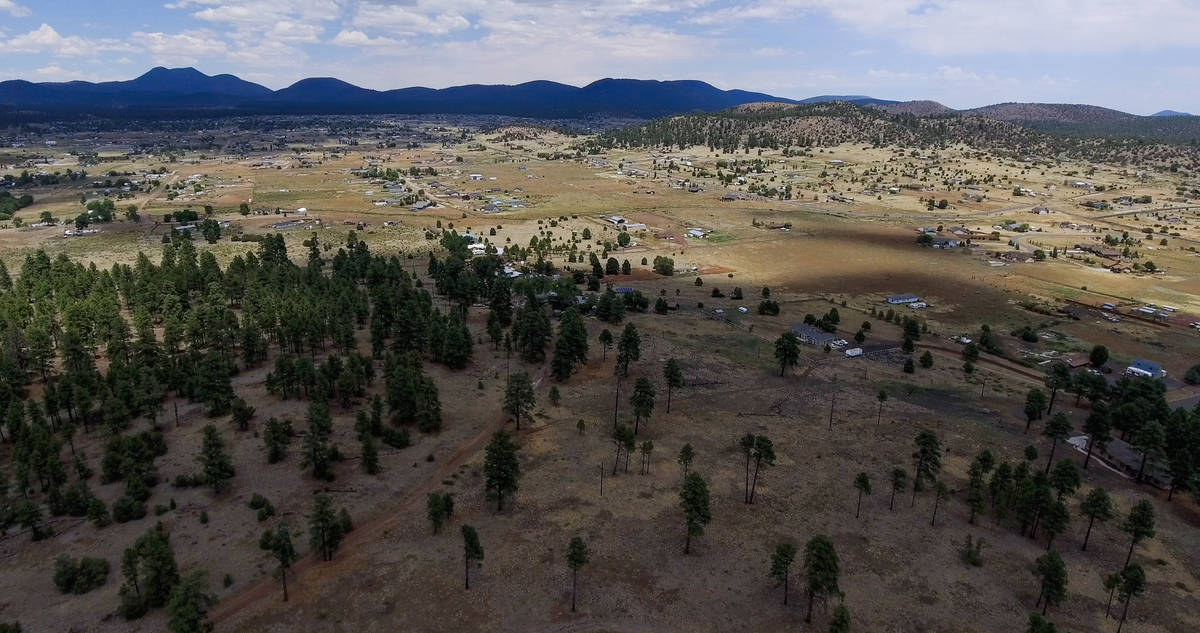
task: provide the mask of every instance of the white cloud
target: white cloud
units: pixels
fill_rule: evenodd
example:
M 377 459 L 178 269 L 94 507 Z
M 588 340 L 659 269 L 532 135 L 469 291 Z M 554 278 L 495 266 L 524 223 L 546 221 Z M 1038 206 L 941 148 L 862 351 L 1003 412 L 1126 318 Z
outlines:
M 99 77 L 93 73 L 86 72 L 76 68 L 66 69 L 54 64 L 34 69 L 34 74 L 39 81 L 52 81 L 56 82 L 81 80 L 88 81 L 100 81 Z
M 14 17 L 25 17 L 31 15 L 31 11 L 27 8 L 21 5 L 17 4 L 11 0 L 0 0 L 0 11 L 5 12 Z
M 372 38 L 362 31 L 350 29 L 342 29 L 329 43 L 340 46 L 353 47 L 383 49 L 393 49 L 403 45 L 400 41 L 383 36 Z
M 1002 4 L 991 0 L 756 0 L 691 16 L 691 23 L 718 26 L 745 20 L 782 21 L 823 15 L 846 28 L 873 37 L 895 41 L 912 50 L 939 55 L 1006 53 L 1061 53 L 1105 51 L 1158 50 L 1174 46 L 1194 48 L 1196 24 L 1200 24 L 1200 4 L 1194 0 L 1155 0 L 1137 3 L 1126 0 L 1006 0 Z
M 983 79 L 980 75 L 974 72 L 965 70 L 960 67 L 943 65 L 937 69 L 936 77 L 941 80 L 955 82 L 977 82 Z
M 775 47 L 764 47 L 766 48 L 761 48 L 751 51 L 751 55 L 758 57 L 783 57 L 788 53 L 783 48 Z
M 413 6 L 383 4 L 376 2 L 365 2 L 360 5 L 351 23 L 356 27 L 373 29 L 391 34 L 408 35 L 443 35 L 468 28 L 472 25 L 462 14 L 452 11 L 442 12 L 430 7 L 422 7 L 420 3 Z
M 131 37 L 142 44 L 156 64 L 167 65 L 191 65 L 205 59 L 223 56 L 229 48 L 228 44 L 209 31 L 201 30 L 195 30 L 171 34 L 160 32 L 134 32 Z
M 43 23 L 40 27 L 24 34 L 13 37 L 3 44 L 7 52 L 45 53 L 58 57 L 79 57 L 106 51 L 124 51 L 133 50 L 131 46 L 118 40 L 110 39 L 88 39 L 77 36 L 62 36 L 50 25 Z

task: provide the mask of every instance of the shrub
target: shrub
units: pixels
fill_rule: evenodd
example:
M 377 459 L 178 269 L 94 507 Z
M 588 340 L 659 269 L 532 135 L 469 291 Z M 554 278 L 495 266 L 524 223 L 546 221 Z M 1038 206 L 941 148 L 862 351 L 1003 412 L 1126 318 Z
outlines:
M 110 524 L 111 518 L 107 507 L 103 501 L 97 498 L 92 498 L 88 505 L 87 514 L 88 520 L 92 522 L 95 527 L 102 528 Z
M 122 523 L 143 518 L 146 514 L 146 508 L 145 504 L 127 496 L 123 496 L 115 501 L 112 506 L 112 519 L 118 523 Z
M 383 430 L 382 439 L 383 443 L 391 447 L 399 449 L 408 447 L 411 443 L 408 431 L 406 429 L 391 427 L 385 427 Z
M 959 551 L 961 560 L 965 563 L 972 566 L 979 567 L 983 564 L 981 553 L 985 543 L 983 538 L 975 539 L 968 534 L 962 546 Z
M 260 494 L 254 493 L 248 505 L 252 509 L 257 510 L 257 520 L 261 522 L 275 515 L 275 509 L 269 500 Z
M 55 564 L 54 583 L 62 593 L 84 594 L 105 584 L 109 571 L 109 562 L 103 558 L 83 557 L 77 560 L 67 556 L 63 555 L 58 557 Z
M 187 488 L 198 487 L 204 485 L 205 481 L 203 476 L 198 474 L 180 474 L 173 480 L 172 485 L 176 488 Z
M 758 312 L 761 315 L 775 316 L 779 314 L 780 308 L 778 303 L 769 299 L 765 299 L 759 303 Z
M 1200 384 L 1200 365 L 1194 365 L 1187 370 L 1184 375 L 1184 381 L 1191 385 Z

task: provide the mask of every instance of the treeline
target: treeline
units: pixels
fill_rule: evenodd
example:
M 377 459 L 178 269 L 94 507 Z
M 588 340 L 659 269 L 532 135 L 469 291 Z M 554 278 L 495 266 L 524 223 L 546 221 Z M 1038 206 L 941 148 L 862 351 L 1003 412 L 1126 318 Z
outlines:
M 960 144 L 1021 155 L 1055 156 L 1064 153 L 1090 160 L 1118 164 L 1189 163 L 1194 165 L 1198 159 L 1194 129 L 1178 121 L 1154 122 L 1118 130 L 1024 124 L 996 120 L 980 116 L 955 114 L 921 117 L 910 114 L 892 114 L 879 109 L 838 102 L 749 111 L 736 109 L 668 117 L 608 130 L 578 146 L 589 155 L 617 148 L 685 148 L 702 145 L 713 152 L 734 153 L 762 149 L 783 150 L 786 156 L 811 146 L 832 146 L 844 143 L 870 143 L 876 146 L 898 145 L 903 147 L 940 148 Z

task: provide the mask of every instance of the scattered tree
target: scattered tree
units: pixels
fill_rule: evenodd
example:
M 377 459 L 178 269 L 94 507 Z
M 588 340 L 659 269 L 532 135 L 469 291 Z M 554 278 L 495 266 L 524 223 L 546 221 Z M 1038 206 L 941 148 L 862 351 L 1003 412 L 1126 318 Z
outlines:
M 836 595 L 840 593 L 838 582 L 839 572 L 839 561 L 833 543 L 826 535 L 816 535 L 807 542 L 804 551 L 804 564 L 806 580 L 806 589 L 808 596 L 808 606 L 804 622 L 810 622 L 815 598 L 819 596 Z
M 783 600 L 784 605 L 788 604 L 788 583 L 790 572 L 790 567 L 793 563 L 796 557 L 797 549 L 793 543 L 788 542 L 784 542 L 777 545 L 771 557 L 770 576 L 776 581 L 777 585 L 782 584 L 784 589 Z
M 577 581 L 578 571 L 589 562 L 590 553 L 585 543 L 579 536 L 575 536 L 571 540 L 568 546 L 567 557 L 567 563 L 572 572 L 572 599 L 571 608 L 572 612 L 576 611 Z
M 464 545 L 464 585 L 465 589 L 469 590 L 470 584 L 469 580 L 470 576 L 469 572 L 472 561 L 482 561 L 484 558 L 484 551 L 480 543 L 477 532 L 474 527 L 464 524 L 461 528 Z
M 497 510 L 502 512 L 505 498 L 517 492 L 521 471 L 516 447 L 510 435 L 501 429 L 496 432 L 486 449 L 484 465 L 486 499 L 497 502 Z
M 684 554 L 690 553 L 690 543 L 693 536 L 702 536 L 706 525 L 711 521 L 710 500 L 707 482 L 698 473 L 690 472 L 685 476 L 683 485 L 680 492 L 680 504 L 685 516 L 686 530 L 686 536 Z
M 871 495 L 871 480 L 866 472 L 859 472 L 854 479 L 854 486 L 857 491 L 856 518 L 860 517 L 861 503 L 861 499 L 864 494 Z

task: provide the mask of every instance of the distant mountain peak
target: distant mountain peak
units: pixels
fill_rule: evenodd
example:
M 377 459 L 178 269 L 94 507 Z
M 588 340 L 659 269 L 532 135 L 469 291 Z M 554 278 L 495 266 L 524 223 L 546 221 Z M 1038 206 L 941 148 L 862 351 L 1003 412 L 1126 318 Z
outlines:
M 1189 116 L 1193 116 L 1192 114 L 1168 109 L 1165 109 L 1148 116 L 1155 117 L 1172 117 Z

